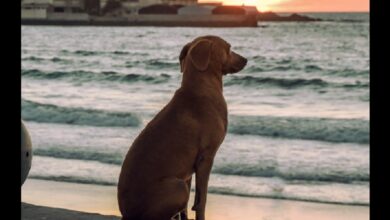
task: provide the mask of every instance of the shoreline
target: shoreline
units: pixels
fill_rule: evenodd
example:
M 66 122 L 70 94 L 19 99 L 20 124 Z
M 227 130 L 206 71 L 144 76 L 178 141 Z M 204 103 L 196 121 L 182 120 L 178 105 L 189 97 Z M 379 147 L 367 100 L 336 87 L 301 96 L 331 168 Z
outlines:
M 357 206 L 317 203 L 298 201 L 275 199 L 246 197 L 212 194 L 209 193 L 206 211 L 206 218 L 214 220 L 230 220 L 244 218 L 248 218 L 262 220 L 268 219 L 277 220 L 281 219 L 300 220 L 307 220 L 311 219 L 322 220 L 369 220 L 369 206 Z M 55 211 L 65 215 L 63 208 L 67 212 L 79 212 L 80 217 L 90 213 L 95 213 L 102 215 L 117 216 L 121 216 L 120 215 L 116 199 L 116 186 L 103 186 L 88 184 L 71 183 L 32 179 L 27 179 L 22 188 L 22 202 L 45 207 L 39 208 L 31 206 L 34 212 L 43 211 L 47 214 Z M 194 192 L 191 192 L 189 203 L 189 207 L 193 204 Z M 194 212 L 189 210 L 189 217 L 194 218 Z M 22 214 L 30 214 L 22 209 Z M 50 209 L 52 208 L 59 208 L 62 210 Z M 71 218 L 60 218 L 63 219 L 73 219 Z M 28 218 L 22 218 L 27 220 Z
M 336 205 L 347 206 L 354 206 L 369 207 L 370 205 L 371 204 L 353 203 L 334 202 L 328 201 L 308 200 L 296 198 L 275 197 L 269 196 L 254 196 L 238 194 L 226 194 L 222 193 L 208 192 L 208 195 L 219 195 L 236 197 L 245 198 L 263 199 L 282 200 L 289 201 L 304 202 L 322 204 Z M 39 178 L 32 177 L 31 179 L 37 180 L 48 181 L 56 182 L 61 183 L 68 183 L 73 184 L 71 183 L 86 185 L 103 186 L 116 187 L 116 185 L 110 184 L 111 183 L 103 184 L 97 184 L 93 182 L 87 182 L 89 181 L 81 182 L 70 182 L 59 180 L 39 177 Z M 194 193 L 194 189 L 192 189 L 190 193 Z

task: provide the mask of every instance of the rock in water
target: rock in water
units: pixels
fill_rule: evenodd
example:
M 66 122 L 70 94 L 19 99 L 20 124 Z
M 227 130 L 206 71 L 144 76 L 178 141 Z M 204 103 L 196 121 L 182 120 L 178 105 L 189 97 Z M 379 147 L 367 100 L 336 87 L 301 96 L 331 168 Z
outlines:
M 22 120 L 21 125 L 21 186 L 24 183 L 28 175 L 29 171 L 31 167 L 32 157 L 32 148 L 31 139 L 29 134 Z

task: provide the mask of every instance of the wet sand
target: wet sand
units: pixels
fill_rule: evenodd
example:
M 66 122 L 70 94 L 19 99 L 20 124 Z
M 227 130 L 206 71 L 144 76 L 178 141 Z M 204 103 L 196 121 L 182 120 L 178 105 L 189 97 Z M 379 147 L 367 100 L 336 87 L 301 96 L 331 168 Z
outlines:
M 31 179 L 27 179 L 22 188 L 22 202 L 30 204 L 22 203 L 22 220 L 55 219 L 59 220 L 76 219 L 103 219 L 120 219 L 120 214 L 117 203 L 115 186 L 102 186 L 98 185 L 70 183 Z M 294 201 L 273 199 L 240 197 L 234 196 L 212 194 L 208 194 L 208 198 L 206 210 L 206 219 L 211 220 L 234 220 L 241 219 L 264 220 L 369 220 L 369 206 L 355 206 Z M 189 205 L 192 205 L 194 195 L 192 192 Z M 194 212 L 190 211 L 190 218 L 194 218 Z M 37 205 L 42 207 L 33 206 L 29 204 Z

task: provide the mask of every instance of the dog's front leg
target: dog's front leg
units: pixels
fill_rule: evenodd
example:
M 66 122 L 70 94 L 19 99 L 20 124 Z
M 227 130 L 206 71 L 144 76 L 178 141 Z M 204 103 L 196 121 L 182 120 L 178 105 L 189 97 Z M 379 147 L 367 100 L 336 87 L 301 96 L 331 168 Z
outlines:
M 195 165 L 195 173 L 196 171 L 195 178 L 196 178 L 195 185 L 196 183 L 195 190 L 195 196 L 194 205 L 192 208 L 193 211 L 196 211 L 196 220 L 204 220 L 205 218 L 205 210 L 207 194 L 208 183 L 209 177 L 213 163 L 214 155 L 201 154 L 198 158 L 198 159 Z

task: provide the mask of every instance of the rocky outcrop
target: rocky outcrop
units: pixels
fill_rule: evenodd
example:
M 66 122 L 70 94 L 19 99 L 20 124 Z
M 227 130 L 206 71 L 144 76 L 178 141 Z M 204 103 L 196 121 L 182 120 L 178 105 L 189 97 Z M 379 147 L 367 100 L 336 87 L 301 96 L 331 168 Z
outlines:
M 295 13 L 287 17 L 289 19 L 293 21 L 321 21 L 321 19 L 308 17 L 309 16 L 300 15 Z
M 291 16 L 281 16 L 273 12 L 259 12 L 257 16 L 257 20 L 260 21 L 284 21 L 282 22 L 291 21 L 295 21 L 293 22 L 302 21 L 306 21 L 304 22 L 311 21 L 321 21 L 321 19 L 312 18 L 307 16 L 301 15 L 295 13 L 290 15 Z

